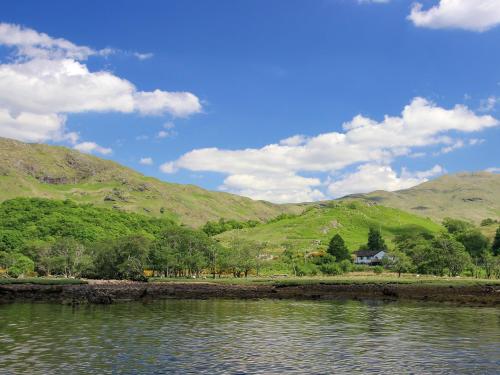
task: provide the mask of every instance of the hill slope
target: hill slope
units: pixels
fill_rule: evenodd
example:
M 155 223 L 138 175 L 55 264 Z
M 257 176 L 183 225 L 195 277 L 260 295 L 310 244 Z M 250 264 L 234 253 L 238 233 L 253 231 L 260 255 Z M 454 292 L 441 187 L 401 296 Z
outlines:
M 97 206 L 141 213 L 156 217 L 166 216 L 191 226 L 200 226 L 208 220 L 215 220 L 222 217 L 239 220 L 265 220 L 286 212 L 299 212 L 303 209 L 296 205 L 277 205 L 267 202 L 254 200 L 226 193 L 208 191 L 195 186 L 167 183 L 144 175 L 111 161 L 102 159 L 63 147 L 40 144 L 28 144 L 0 137 L 0 201 L 17 197 L 38 197 L 58 199 L 69 199 L 79 202 L 92 203 Z
M 229 242 L 235 235 L 245 239 L 268 242 L 270 251 L 274 248 L 275 252 L 281 252 L 281 245 L 285 242 L 289 242 L 298 250 L 312 251 L 326 248 L 329 241 L 337 232 L 343 237 L 349 249 L 353 251 L 366 242 L 369 228 L 373 226 L 379 228 L 387 241 L 399 234 L 418 232 L 426 232 L 435 233 L 442 229 L 439 225 L 428 219 L 395 209 L 372 204 L 355 201 L 347 201 L 339 202 L 335 201 L 328 204 L 317 205 L 310 208 L 302 214 L 295 217 L 260 225 L 254 228 L 235 230 L 220 234 L 216 237 L 223 242 Z
M 472 173 L 461 173 L 450 175 L 446 175 L 419 185 L 409 189 L 394 192 L 378 191 L 366 194 L 352 195 L 345 198 L 354 198 L 396 208 L 434 219 L 439 222 L 445 217 L 451 217 L 469 220 L 477 224 L 482 220 L 489 217 L 496 219 L 500 219 L 500 174 L 484 172 L 476 172 Z

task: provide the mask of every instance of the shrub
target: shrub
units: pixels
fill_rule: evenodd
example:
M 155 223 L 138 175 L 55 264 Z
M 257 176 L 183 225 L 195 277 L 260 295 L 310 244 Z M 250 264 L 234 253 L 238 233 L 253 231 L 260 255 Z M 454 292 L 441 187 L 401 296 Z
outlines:
M 353 265 L 351 261 L 346 259 L 344 260 L 342 260 L 339 264 L 341 268 L 344 273 L 350 272 L 353 268 Z
M 381 266 L 376 266 L 372 267 L 374 273 L 377 274 L 382 274 L 384 270 L 385 269 Z
M 326 275 L 340 275 L 344 273 L 343 269 L 342 268 L 339 263 L 325 263 L 327 264 L 322 264 L 320 267 L 321 272 Z
M 312 263 L 300 263 L 296 265 L 296 272 L 297 276 L 314 276 L 318 274 L 318 267 Z
M 11 255 L 11 264 L 8 270 L 8 274 L 12 277 L 18 278 L 18 277 L 34 273 L 34 262 L 29 258 L 21 254 L 16 253 Z

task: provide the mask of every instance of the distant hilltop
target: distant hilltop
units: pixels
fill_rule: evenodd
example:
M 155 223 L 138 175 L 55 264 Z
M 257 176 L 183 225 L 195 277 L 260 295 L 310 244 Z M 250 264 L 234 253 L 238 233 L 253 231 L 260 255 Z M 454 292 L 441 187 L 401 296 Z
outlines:
M 258 201 L 232 194 L 209 191 L 196 186 L 168 183 L 152 178 L 112 161 L 85 154 L 65 147 L 40 144 L 29 144 L 0 137 L 0 201 L 17 197 L 41 197 L 57 199 L 70 199 L 80 202 L 91 203 L 97 206 L 141 213 L 150 216 L 167 216 L 189 226 L 200 226 L 209 220 L 225 219 L 266 221 L 281 214 L 299 214 L 307 207 L 321 205 L 326 202 L 295 204 L 275 204 L 263 201 Z M 487 218 L 500 219 L 500 174 L 485 172 L 473 172 L 442 176 L 409 189 L 392 192 L 382 191 L 351 195 L 339 200 L 357 200 L 398 209 L 439 221 L 448 216 L 464 219 L 478 223 Z

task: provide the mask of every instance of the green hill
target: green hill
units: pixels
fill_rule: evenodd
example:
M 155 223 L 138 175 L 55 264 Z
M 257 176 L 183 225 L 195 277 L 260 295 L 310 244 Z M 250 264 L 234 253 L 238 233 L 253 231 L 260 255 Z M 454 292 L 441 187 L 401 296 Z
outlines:
M 381 229 L 382 234 L 387 240 L 391 240 L 395 235 L 416 232 L 427 232 L 434 233 L 439 231 L 441 227 L 429 219 L 396 209 L 357 201 L 334 201 L 327 204 L 321 204 L 312 206 L 301 215 L 257 226 L 257 227 L 231 231 L 220 234 L 216 237 L 223 243 L 228 242 L 236 236 L 240 238 L 268 243 L 268 249 L 277 253 L 281 251 L 281 245 L 286 242 L 291 243 L 296 250 L 313 251 L 326 248 L 328 242 L 334 234 L 339 233 L 344 239 L 350 250 L 354 251 L 362 244 L 366 243 L 369 228 L 373 226 Z
M 28 144 L 0 137 L 0 201 L 18 197 L 36 197 L 58 199 L 70 199 L 80 203 L 91 203 L 99 207 L 112 208 L 118 210 L 140 213 L 155 217 L 166 217 L 191 226 L 201 226 L 208 220 L 223 218 L 239 220 L 266 220 L 282 213 L 297 213 L 303 209 L 298 205 L 278 205 L 262 201 L 257 201 L 231 194 L 219 192 L 211 192 L 195 186 L 167 183 L 144 175 L 111 161 L 102 159 L 63 147 L 40 144 Z
M 345 198 L 350 199 L 354 198 L 390 207 L 396 208 L 433 219 L 439 223 L 444 217 L 453 217 L 471 221 L 477 224 L 486 218 L 500 219 L 500 174 L 485 172 L 476 172 L 472 173 L 461 173 L 450 175 L 446 175 L 411 188 L 394 192 L 378 191 L 367 194 L 352 195 Z

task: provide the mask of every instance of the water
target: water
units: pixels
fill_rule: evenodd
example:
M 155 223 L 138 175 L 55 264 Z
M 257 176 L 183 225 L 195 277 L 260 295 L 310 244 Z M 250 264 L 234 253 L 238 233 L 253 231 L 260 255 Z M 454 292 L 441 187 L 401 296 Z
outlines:
M 0 373 L 13 374 L 19 373 L 42 374 L 169 373 L 286 374 L 362 373 L 373 372 L 394 374 L 411 373 L 487 374 L 500 373 L 500 310 L 493 308 L 478 308 L 443 305 L 366 302 L 331 302 L 262 300 L 254 301 L 222 300 L 169 300 L 150 303 L 128 303 L 105 306 L 96 305 L 75 307 L 52 304 L 20 304 L 0 305 Z

